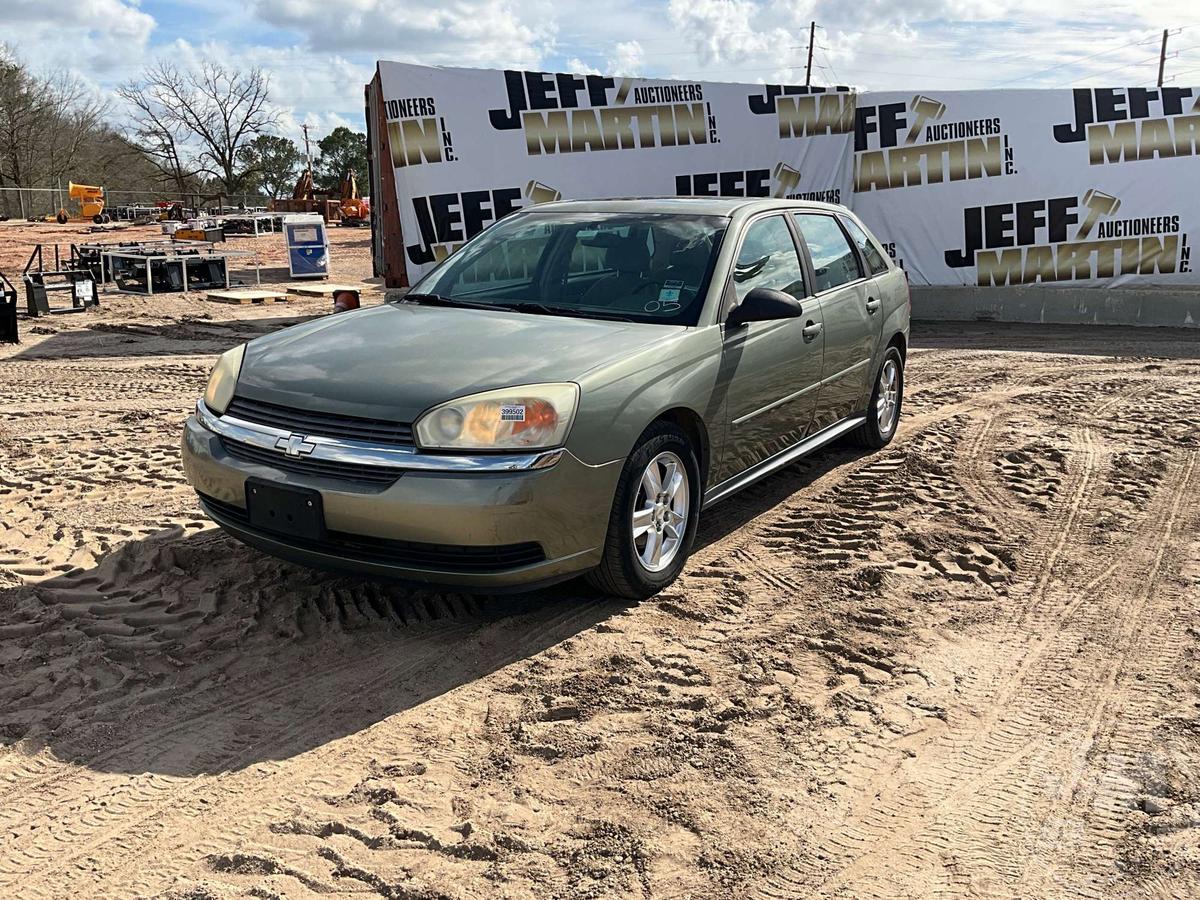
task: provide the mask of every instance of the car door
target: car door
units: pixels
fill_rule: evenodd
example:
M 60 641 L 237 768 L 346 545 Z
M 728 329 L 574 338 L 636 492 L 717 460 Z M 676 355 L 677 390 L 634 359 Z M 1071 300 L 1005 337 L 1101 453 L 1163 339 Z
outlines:
M 802 317 L 723 327 L 722 381 L 726 391 L 728 416 L 725 450 L 716 482 L 727 479 L 801 440 L 807 433 L 815 411 L 824 344 L 819 304 L 809 294 L 794 233 L 784 213 L 757 218 L 746 226 L 727 287 L 727 306 L 732 309 L 756 286 L 785 291 L 804 305 Z
M 886 254 L 875 237 L 868 234 L 864 227 L 849 215 L 841 214 L 838 218 L 859 254 L 860 260 L 866 271 L 871 283 L 869 288 L 871 296 L 882 302 L 882 306 L 873 316 L 872 326 L 878 331 L 876 341 L 882 340 L 883 323 L 898 304 L 907 302 L 908 296 L 906 288 L 907 283 L 902 271 L 889 264 Z
M 880 302 L 870 278 L 866 277 L 858 254 L 837 218 L 832 213 L 804 211 L 792 214 L 809 258 L 816 297 L 819 301 L 824 324 L 825 346 L 819 399 L 812 428 L 819 430 L 864 410 L 868 402 L 873 373 L 871 369 L 880 329 Z

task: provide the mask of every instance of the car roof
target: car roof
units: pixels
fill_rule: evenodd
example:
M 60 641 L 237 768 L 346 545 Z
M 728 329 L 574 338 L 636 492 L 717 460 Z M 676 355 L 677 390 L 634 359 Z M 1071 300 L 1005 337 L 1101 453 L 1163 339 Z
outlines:
M 524 212 L 593 212 L 616 213 L 671 213 L 730 217 L 775 209 L 818 209 L 831 212 L 849 212 L 842 206 L 814 201 L 801 201 L 756 197 L 673 197 L 625 198 L 557 201 L 525 207 Z

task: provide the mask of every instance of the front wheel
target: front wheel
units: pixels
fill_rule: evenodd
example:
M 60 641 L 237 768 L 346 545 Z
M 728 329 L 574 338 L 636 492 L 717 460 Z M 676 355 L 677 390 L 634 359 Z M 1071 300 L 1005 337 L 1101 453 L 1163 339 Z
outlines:
M 897 347 L 889 346 L 879 367 L 867 411 L 867 420 L 850 434 L 852 441 L 860 446 L 872 449 L 879 449 L 889 444 L 894 436 L 899 420 L 903 400 L 904 360 Z
M 588 577 L 592 585 L 606 593 L 631 599 L 643 599 L 657 593 L 676 579 L 686 563 L 696 533 L 701 493 L 700 474 L 694 448 L 686 434 L 672 423 L 658 422 L 646 431 L 625 464 L 617 486 L 601 563 Z

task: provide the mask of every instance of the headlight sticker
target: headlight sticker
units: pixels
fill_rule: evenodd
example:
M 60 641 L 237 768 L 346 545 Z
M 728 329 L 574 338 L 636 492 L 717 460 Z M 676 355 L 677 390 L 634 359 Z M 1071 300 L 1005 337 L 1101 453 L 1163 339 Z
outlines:
M 526 419 L 526 406 L 523 404 L 506 404 L 501 406 L 500 417 L 502 422 L 524 422 Z

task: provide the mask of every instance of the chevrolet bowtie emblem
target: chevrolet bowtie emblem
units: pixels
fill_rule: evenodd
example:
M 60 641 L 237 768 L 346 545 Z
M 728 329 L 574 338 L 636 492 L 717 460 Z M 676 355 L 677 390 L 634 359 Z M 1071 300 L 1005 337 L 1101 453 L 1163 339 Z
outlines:
M 275 444 L 275 448 L 282 451 L 290 457 L 297 457 L 309 455 L 316 449 L 316 445 L 307 441 L 305 436 L 294 433 L 287 437 L 279 437 Z

